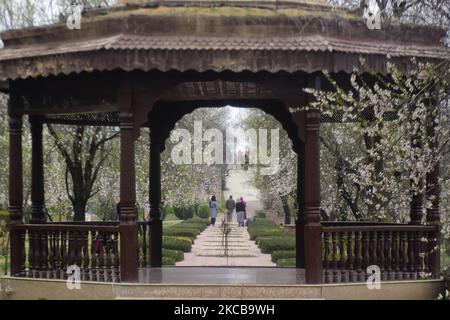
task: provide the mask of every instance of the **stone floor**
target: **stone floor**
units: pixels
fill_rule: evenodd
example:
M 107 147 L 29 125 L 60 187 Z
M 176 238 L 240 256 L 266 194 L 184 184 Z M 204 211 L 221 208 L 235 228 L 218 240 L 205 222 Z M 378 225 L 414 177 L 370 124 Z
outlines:
M 304 284 L 304 269 L 288 268 L 254 267 L 241 267 L 237 268 L 233 267 L 165 267 L 161 268 L 144 268 L 139 270 L 139 283 L 186 284 L 280 284 Z

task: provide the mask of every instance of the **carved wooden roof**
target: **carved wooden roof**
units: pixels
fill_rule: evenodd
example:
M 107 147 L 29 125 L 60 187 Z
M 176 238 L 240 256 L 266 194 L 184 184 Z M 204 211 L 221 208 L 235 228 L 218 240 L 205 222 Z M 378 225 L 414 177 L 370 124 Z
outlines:
M 230 70 L 236 72 L 245 71 L 294 72 L 301 71 L 310 72 L 326 69 L 332 72 L 349 72 L 359 65 L 363 71 L 387 73 L 387 61 L 407 63 L 411 56 L 431 60 L 449 59 L 449 52 L 440 41 L 446 35 L 444 30 L 431 27 L 395 25 L 379 30 L 369 30 L 364 20 L 354 12 L 332 9 L 317 2 L 311 4 L 277 1 L 228 1 L 212 8 L 208 1 L 164 1 L 163 5 L 148 3 L 87 12 L 83 18 L 81 30 L 69 30 L 64 23 L 44 27 L 12 31 L 1 34 L 6 47 L 0 51 L 0 80 L 110 70 L 156 70 L 165 71 L 174 70 L 219 71 Z M 365 58 L 365 64 L 361 67 L 361 57 Z

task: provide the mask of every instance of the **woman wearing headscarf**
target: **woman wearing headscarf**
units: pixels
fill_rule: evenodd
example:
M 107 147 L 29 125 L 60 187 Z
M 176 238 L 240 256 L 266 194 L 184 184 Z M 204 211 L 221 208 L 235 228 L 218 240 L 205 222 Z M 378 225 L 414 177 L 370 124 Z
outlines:
M 211 219 L 211 223 L 214 227 L 217 216 L 218 211 L 216 197 L 214 196 L 212 196 L 210 202 L 210 209 Z
M 239 226 L 243 226 L 245 225 L 244 221 L 245 207 L 245 202 L 243 201 L 243 197 L 241 196 L 239 200 L 236 204 L 236 209 L 238 224 Z

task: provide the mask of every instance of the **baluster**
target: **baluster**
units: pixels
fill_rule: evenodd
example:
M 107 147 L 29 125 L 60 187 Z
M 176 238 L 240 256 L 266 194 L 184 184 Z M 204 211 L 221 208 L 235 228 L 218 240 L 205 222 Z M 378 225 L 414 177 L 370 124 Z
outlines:
M 393 234 L 391 230 L 387 232 L 386 249 L 386 254 L 387 260 L 386 258 L 387 267 L 388 279 L 391 280 L 395 280 L 395 272 L 393 269 L 393 256 L 394 252 L 393 248 L 392 243 Z
M 379 265 L 381 273 L 381 280 L 387 280 L 385 270 L 385 247 L 384 240 L 385 242 L 384 236 L 384 232 L 379 230 L 377 239 L 378 241 L 378 253 Z
M 420 277 L 420 273 L 423 272 L 424 262 L 424 253 L 422 249 L 423 248 L 422 243 L 422 232 L 418 231 L 416 232 L 415 247 L 415 265 L 416 277 L 418 278 Z
M 33 257 L 33 261 L 34 267 L 33 265 L 34 272 L 33 277 L 39 278 L 40 276 L 41 265 L 40 256 L 41 247 L 40 244 L 40 233 L 38 230 L 34 230 L 36 231 L 33 231 L 33 239 L 34 237 L 33 244 L 34 242 L 33 249 L 34 254 Z
M 366 279 L 366 275 L 367 267 L 368 267 L 370 263 L 369 246 L 369 232 L 365 231 L 363 231 L 362 234 L 362 246 L 363 264 L 362 268 L 363 266 L 364 282 Z
M 47 274 L 49 279 L 55 278 L 54 277 L 53 273 L 54 271 L 54 232 L 52 231 L 47 231 L 47 238 L 48 254 L 47 258 L 48 264 L 48 269 Z
M 400 252 L 399 248 L 400 244 L 399 243 L 400 237 L 399 232 L 393 232 L 393 243 L 394 255 L 394 259 L 395 263 L 394 264 L 395 278 L 396 280 L 400 279 Z
M 366 274 L 362 272 L 362 233 L 358 230 L 355 234 L 355 253 L 356 261 L 355 259 L 356 264 L 355 269 L 356 267 L 358 277 L 357 281 L 364 281 L 365 275 Z
M 94 231 L 93 230 L 91 237 L 92 249 L 91 274 L 91 280 L 93 281 L 97 281 L 99 280 L 98 275 L 98 257 L 97 246 L 96 241 L 97 243 L 98 232 Z
M 415 271 L 415 251 L 414 244 L 415 232 L 408 232 L 408 264 L 409 274 L 409 278 L 414 280 L 417 279 Z
M 60 278 L 61 273 L 62 259 L 61 250 L 60 235 L 60 231 L 55 231 L 55 271 L 54 278 L 56 279 Z
M 345 251 L 345 244 L 347 239 L 347 235 L 346 232 L 343 232 L 339 233 L 339 246 L 340 260 L 340 264 L 339 268 L 341 269 L 341 282 L 348 282 L 348 270 L 346 270 L 346 261 L 347 257 Z
M 82 276 L 83 280 L 90 280 L 89 275 L 89 265 L 90 261 L 89 256 L 89 231 L 87 231 L 82 233 L 82 262 Z
M 25 246 L 27 235 L 29 240 L 29 234 L 27 230 L 19 230 L 17 231 L 18 233 L 21 241 L 20 252 L 20 272 L 21 270 L 20 276 L 30 277 L 29 276 L 29 269 L 27 273 L 26 267 L 27 269 L 27 257 L 26 246 Z M 29 260 L 29 256 L 28 254 L 28 258 Z M 29 265 L 29 261 L 28 259 L 28 263 Z
M 41 249 L 42 247 L 41 254 L 41 266 L 42 272 L 44 277 L 47 278 L 49 277 L 49 251 L 48 244 L 49 238 L 48 240 L 49 235 L 49 231 L 43 230 L 41 232 Z
M 107 251 L 106 260 L 106 265 L 107 269 L 106 280 L 107 282 L 111 282 L 112 280 L 113 265 L 112 254 L 112 249 L 111 251 L 112 245 L 112 233 L 108 232 L 109 233 L 106 233 L 107 238 L 106 253 Z
M 66 274 L 68 263 L 69 265 L 68 258 L 69 260 L 68 253 L 68 232 L 64 230 L 61 233 L 61 257 L 62 259 L 60 279 L 64 279 L 66 278 Z
M 377 258 L 377 233 L 374 231 L 373 231 L 369 233 L 370 240 L 370 244 L 369 246 L 371 251 L 369 252 L 370 256 L 370 264 L 373 265 L 377 265 L 379 266 Z
M 99 276 L 99 280 L 97 281 L 104 281 L 105 270 L 104 269 L 105 265 L 104 248 L 105 243 L 104 242 L 104 234 L 103 232 L 99 232 L 100 242 L 100 248 L 98 256 L 98 264 Z
M 120 258 L 118 249 L 119 247 L 119 233 L 115 232 L 113 234 L 114 238 L 113 239 L 113 250 L 114 254 L 113 265 L 114 269 L 113 276 L 113 282 L 120 282 L 120 272 L 119 267 L 120 265 L 119 256 Z
M 336 232 L 332 232 L 332 263 L 333 281 L 334 283 L 338 283 L 340 282 L 338 268 L 337 246 L 337 234 Z
M 76 235 L 77 243 L 77 248 L 76 255 L 77 259 L 76 260 L 76 264 L 80 269 L 80 276 L 82 276 L 83 272 L 83 249 L 84 239 L 83 241 L 84 236 L 84 232 L 82 231 L 77 231 L 75 235 Z
M 32 230 L 28 230 L 28 244 L 29 242 L 28 251 L 28 277 L 34 277 L 35 269 L 35 264 L 34 259 L 35 261 L 34 254 L 34 249 L 35 245 L 34 240 L 35 242 L 34 235 L 34 231 Z
M 355 239 L 354 238 L 354 233 L 352 232 L 348 232 L 347 237 L 347 263 L 346 267 L 349 272 L 349 281 L 351 282 L 355 282 L 356 280 L 356 276 L 353 263 L 354 263 L 354 250 L 355 252 L 354 243 Z
M 403 231 L 405 232 L 401 232 L 401 240 L 402 246 L 401 244 L 402 252 L 402 266 L 401 268 L 403 277 L 401 278 L 407 280 L 409 279 L 408 266 L 408 253 L 407 249 L 408 245 L 407 232 Z
M 330 233 L 328 232 L 324 232 L 324 263 L 325 277 L 325 281 L 326 283 L 330 283 L 333 281 L 332 280 L 330 272 Z
M 432 255 L 436 244 L 434 240 L 434 233 L 425 231 L 424 236 L 426 239 L 423 244 L 424 249 L 423 250 L 425 253 L 424 264 L 425 262 L 425 271 L 428 275 L 428 273 L 432 273 L 431 258 Z
M 147 267 L 150 265 L 148 261 L 147 260 L 147 226 L 148 225 L 144 224 L 142 226 L 142 231 L 143 239 L 142 246 L 143 262 L 142 267 Z

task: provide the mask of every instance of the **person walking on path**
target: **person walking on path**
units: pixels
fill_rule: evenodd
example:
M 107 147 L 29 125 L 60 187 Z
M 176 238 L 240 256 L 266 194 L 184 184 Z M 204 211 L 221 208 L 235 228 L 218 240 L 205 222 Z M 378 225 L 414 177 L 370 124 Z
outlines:
M 247 215 L 246 208 L 247 210 L 247 205 L 242 195 L 240 198 L 241 203 L 242 202 L 244 206 L 244 213 L 243 217 L 244 223 L 244 227 L 246 224 L 247 219 Z
M 236 204 L 234 200 L 233 201 L 231 194 L 230 196 L 226 203 L 227 215 L 227 222 L 231 222 L 232 218 L 232 215 L 234 210 L 236 206 Z
M 236 209 L 238 225 L 240 226 L 244 226 L 244 219 L 245 205 L 243 201 L 242 202 L 243 198 L 242 196 L 239 201 L 236 204 Z
M 210 207 L 211 223 L 214 227 L 216 220 L 218 211 L 216 197 L 214 196 L 212 196 L 210 202 Z

